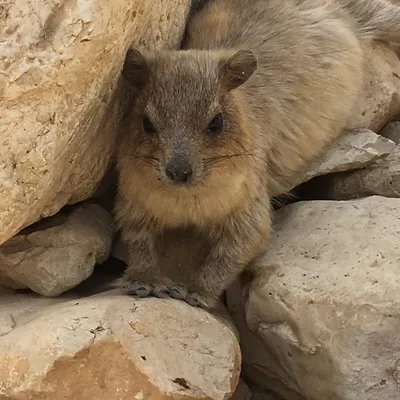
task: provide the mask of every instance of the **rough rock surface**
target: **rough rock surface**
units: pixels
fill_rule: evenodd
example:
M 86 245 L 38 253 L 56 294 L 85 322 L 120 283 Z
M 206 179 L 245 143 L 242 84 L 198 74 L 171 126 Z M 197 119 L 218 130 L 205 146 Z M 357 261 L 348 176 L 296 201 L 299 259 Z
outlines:
M 245 374 L 260 385 L 279 391 L 285 399 L 296 400 L 360 400 L 396 400 L 400 398 L 400 297 L 399 286 L 400 234 L 400 199 L 373 197 L 342 202 L 326 201 L 302 202 L 285 207 L 277 213 L 275 228 L 267 253 L 258 263 L 259 276 L 241 292 L 233 289 L 229 292 L 229 306 L 241 335 L 241 342 Z
M 307 190 L 316 198 L 340 200 L 353 199 L 373 195 L 379 195 L 389 197 L 400 197 L 400 122 L 392 122 L 385 127 L 381 132 L 382 135 L 396 142 L 397 144 L 390 154 L 386 157 L 377 160 L 364 168 L 354 171 L 343 173 L 333 174 L 319 178 L 311 183 Z
M 352 170 L 366 166 L 376 160 L 388 155 L 392 151 L 395 146 L 394 142 L 367 129 L 362 129 L 347 133 L 342 136 L 325 152 L 316 160 L 298 180 L 295 186 L 302 182 L 306 182 L 314 177 L 331 173 Z
M 98 205 L 90 204 L 77 207 L 70 215 L 60 214 L 40 222 L 0 246 L 0 273 L 14 282 L 11 286 L 15 288 L 27 287 L 43 296 L 56 296 L 76 286 L 92 274 L 95 264 L 105 261 L 109 256 L 112 244 L 113 232 L 111 216 Z M 4 280 L 4 284 L 8 283 Z
M 64 302 L 60 299 L 52 300 L 61 303 L 53 305 L 34 305 L 47 299 L 18 296 L 0 298 L 0 312 L 10 313 L 16 322 L 14 328 L 0 338 L 0 399 L 15 400 L 94 399 L 99 400 L 164 399 L 194 400 L 198 399 L 217 400 L 230 399 L 239 379 L 241 357 L 236 336 L 227 323 L 199 309 L 195 309 L 177 300 L 144 299 L 136 301 L 132 297 L 109 294 Z
M 340 174 L 336 174 L 329 176 L 323 178 L 323 187 L 319 181 L 313 182 L 313 189 L 319 187 L 319 190 L 315 190 L 315 195 L 319 198 L 339 200 L 353 199 L 373 195 L 379 195 L 389 197 L 400 197 L 400 144 L 394 150 L 386 159 L 372 165 L 367 168 L 352 172 Z
M 67 203 L 74 203 L 90 197 L 108 166 L 122 105 L 121 87 L 117 83 L 126 50 L 132 42 L 148 47 L 161 47 L 174 48 L 179 45 L 189 10 L 189 0 L 165 0 L 157 2 L 157 7 L 145 0 L 85 0 L 74 2 L 64 0 L 52 1 L 47 0 L 39 2 L 14 1 L 0 3 L 0 116 L 0 243 L 4 242 L 20 230 L 43 217 L 53 215 Z

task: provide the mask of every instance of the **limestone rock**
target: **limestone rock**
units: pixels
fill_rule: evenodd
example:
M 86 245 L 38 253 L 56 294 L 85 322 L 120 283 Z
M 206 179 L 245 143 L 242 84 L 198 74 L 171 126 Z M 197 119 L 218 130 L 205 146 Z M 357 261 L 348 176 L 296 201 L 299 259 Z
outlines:
M 377 133 L 400 112 L 400 60 L 392 48 L 385 44 L 374 42 L 365 46 L 364 87 L 359 97 L 359 101 L 354 111 L 352 121 L 349 121 L 348 129 L 367 128 Z
M 385 159 L 366 168 L 352 172 L 328 176 L 323 178 L 323 184 L 319 181 L 314 182 L 310 190 L 319 198 L 339 200 L 353 199 L 373 195 L 379 195 L 389 197 L 400 197 L 400 145 L 397 145 L 391 154 Z
M 300 202 L 281 209 L 276 215 L 276 222 L 267 254 L 258 261 L 259 276 L 241 291 L 233 290 L 230 294 L 230 307 L 240 332 L 245 373 L 261 386 L 279 390 L 285 399 L 296 400 L 347 400 L 351 399 L 375 400 L 379 399 L 396 400 L 400 398 L 400 293 L 398 289 L 400 282 L 399 264 L 400 254 L 400 200 L 375 196 L 357 200 L 341 202 L 328 201 Z M 283 386 L 290 388 L 283 393 Z
M 57 398 L 94 400 L 169 399 L 208 399 L 223 400 L 231 398 L 239 379 L 241 356 L 236 336 L 227 324 L 202 310 L 191 307 L 177 300 L 152 298 L 139 300 L 126 296 L 111 294 L 67 301 L 43 308 L 33 313 L 22 311 L 14 299 L 12 304 L 0 299 L 1 309 L 7 312 L 17 311 L 15 328 L 5 336 L 0 337 L 0 398 L 12 400 L 53 400 Z M 35 303 L 36 299 L 30 298 L 30 303 Z
M 340 137 L 335 143 L 315 161 L 299 179 L 295 186 L 302 182 L 305 182 L 314 177 L 331 173 L 352 170 L 364 167 L 376 160 L 388 155 L 392 151 L 395 146 L 394 142 L 367 129 L 360 129 L 360 130 L 349 132 Z
M 56 296 L 76 286 L 92 274 L 96 262 L 101 263 L 107 259 L 111 250 L 113 233 L 112 220 L 109 214 L 99 206 L 93 204 L 78 206 L 70 215 L 59 214 L 46 220 L 43 220 L 0 246 L 0 272 L 16 283 L 11 287 L 27 287 L 43 296 Z
M 376 160 L 365 168 L 350 172 L 345 173 L 333 174 L 319 178 L 315 181 L 310 182 L 309 186 L 305 191 L 312 193 L 312 197 L 327 199 L 342 200 L 358 198 L 373 195 L 379 195 L 387 197 L 400 197 L 400 123 L 396 121 L 388 124 L 381 132 L 381 134 L 397 143 L 392 152 L 386 157 Z
M 156 7 L 152 2 L 141 0 L 82 0 L 77 2 L 44 0 L 40 2 L 22 1 L 3 2 L 0 6 L 0 116 L 0 225 L 0 243 L 4 242 L 20 230 L 43 217 L 53 215 L 67 203 L 75 203 L 91 196 L 108 167 L 119 120 L 122 110 L 123 89 L 118 79 L 127 48 L 133 43 L 148 47 L 177 48 L 180 42 L 189 10 L 190 0 L 159 0 Z

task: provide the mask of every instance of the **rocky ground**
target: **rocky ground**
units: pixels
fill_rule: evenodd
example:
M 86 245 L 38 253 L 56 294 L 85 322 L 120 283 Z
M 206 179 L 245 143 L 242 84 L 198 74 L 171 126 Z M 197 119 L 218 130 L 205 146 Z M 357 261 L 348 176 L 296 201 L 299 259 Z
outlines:
M 365 86 L 347 133 L 300 176 L 290 197 L 276 201 L 273 236 L 265 255 L 257 261 L 255 271 L 242 276 L 226 293 L 226 305 L 213 315 L 172 299 L 137 300 L 108 290 L 108 283 L 121 274 L 125 266 L 110 214 L 114 174 L 103 175 L 109 167 L 124 94 L 118 80 L 124 53 L 131 42 L 152 48 L 178 48 L 189 11 L 189 0 L 162 0 L 157 10 L 143 0 L 61 2 L 43 2 L 39 5 L 21 2 L 0 3 L 0 70 L 0 141 L 0 399 L 20 400 L 87 399 L 124 399 L 345 400 L 399 400 L 400 392 L 400 182 L 400 61 L 394 50 L 379 42 L 366 46 Z M 177 235 L 159 247 L 164 265 L 193 265 L 203 256 L 203 245 Z

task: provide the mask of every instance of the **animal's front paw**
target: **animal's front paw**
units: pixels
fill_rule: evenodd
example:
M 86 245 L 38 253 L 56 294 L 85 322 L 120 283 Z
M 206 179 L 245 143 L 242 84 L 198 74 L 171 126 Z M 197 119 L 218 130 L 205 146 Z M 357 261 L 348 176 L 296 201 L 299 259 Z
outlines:
M 114 286 L 119 288 L 126 294 L 136 296 L 143 298 L 147 297 L 152 296 L 160 298 L 164 298 L 169 297 L 167 286 L 161 280 L 157 279 L 151 280 L 153 281 L 148 281 L 141 279 L 136 280 L 132 279 L 128 276 L 124 276 L 115 282 Z
M 168 293 L 171 297 L 177 299 L 182 300 L 186 302 L 192 306 L 208 309 L 212 308 L 217 304 L 218 299 L 208 294 L 201 294 L 189 288 L 184 285 L 178 284 L 169 280 L 164 280 L 167 287 Z

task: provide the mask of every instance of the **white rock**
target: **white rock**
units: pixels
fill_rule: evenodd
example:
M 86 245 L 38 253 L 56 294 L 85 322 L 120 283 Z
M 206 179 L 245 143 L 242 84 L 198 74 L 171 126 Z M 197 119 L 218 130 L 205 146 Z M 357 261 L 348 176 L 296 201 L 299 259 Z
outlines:
M 367 129 L 362 129 L 347 133 L 342 136 L 308 168 L 306 172 L 299 179 L 296 185 L 302 182 L 306 182 L 312 178 L 318 176 L 336 172 L 348 171 L 364 167 L 383 157 L 388 156 L 395 146 L 394 142 Z
M 240 331 L 245 373 L 261 386 L 279 390 L 285 399 L 331 400 L 398 400 L 400 396 L 400 291 L 400 200 L 375 196 L 359 200 L 341 202 L 325 201 L 301 202 L 285 207 L 277 213 L 275 227 L 267 254 L 259 261 L 259 277 L 240 295 L 232 289 L 230 296 L 230 308 Z M 283 393 L 284 384 L 292 390 Z
M 112 220 L 109 214 L 98 205 L 81 205 L 69 215 L 59 214 L 49 219 L 41 221 L 34 227 L 30 227 L 28 232 L 19 234 L 0 246 L 0 272 L 17 283 L 11 287 L 27 287 L 43 296 L 56 296 L 76 286 L 92 274 L 95 264 L 105 261 L 109 256 L 111 250 L 113 233 Z
M 400 145 L 397 145 L 391 154 L 385 159 L 379 161 L 363 169 L 344 174 L 336 174 L 327 177 L 323 177 L 323 184 L 320 182 L 313 183 L 313 187 L 318 185 L 322 193 L 320 197 L 327 199 L 341 200 L 352 199 L 373 195 L 378 195 L 388 197 L 400 198 Z
M 10 399 L 43 399 L 127 400 L 138 399 L 225 400 L 231 397 L 239 379 L 241 356 L 236 336 L 229 326 L 206 312 L 189 306 L 183 302 L 169 299 L 163 300 L 151 298 L 138 301 L 130 297 L 110 294 L 80 300 L 76 299 L 46 307 L 40 306 L 34 313 L 26 311 L 27 302 L 21 307 L 15 295 L 11 303 L 7 300 L 0 301 L 0 310 L 17 313 L 16 325 L 10 333 L 0 338 L 0 397 Z M 36 299 L 30 298 L 30 303 L 35 303 Z
M 400 122 L 395 121 L 387 125 L 380 133 L 384 137 L 388 138 L 397 144 L 389 155 L 375 159 L 373 162 L 369 163 L 362 168 L 344 173 L 334 173 L 327 176 L 320 177 L 314 181 L 310 181 L 302 191 L 309 197 L 324 199 L 341 200 L 352 199 L 374 195 L 378 195 L 388 197 L 400 197 Z
M 108 167 L 122 106 L 120 102 L 122 98 L 117 82 L 126 51 L 132 42 L 150 47 L 176 48 L 180 42 L 189 10 L 189 0 L 159 0 L 156 7 L 152 2 L 137 0 L 115 0 L 111 1 L 85 0 L 70 2 L 66 0 L 18 1 L 1 2 L 0 47 L 0 230 L 0 243 L 6 241 L 21 229 L 44 217 L 55 214 L 64 204 L 77 202 L 90 197 Z

